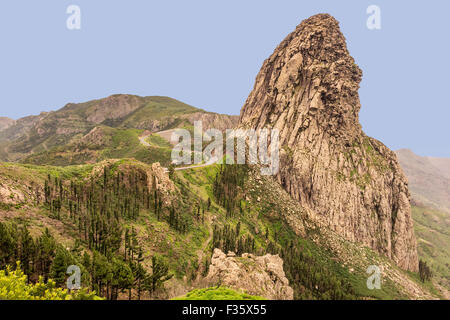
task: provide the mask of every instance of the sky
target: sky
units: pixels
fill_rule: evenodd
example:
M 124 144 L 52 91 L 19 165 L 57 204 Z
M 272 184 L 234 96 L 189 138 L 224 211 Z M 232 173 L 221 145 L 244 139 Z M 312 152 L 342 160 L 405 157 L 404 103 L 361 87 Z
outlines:
M 408 148 L 423 156 L 450 157 L 450 109 L 449 100 L 450 51 L 449 30 L 450 0 L 411 1 L 363 0 L 322 1 L 282 0 L 166 0 L 154 1 L 126 0 L 57 0 L 1 0 L 0 5 L 0 115 L 16 119 L 28 115 L 58 109 L 70 102 L 82 102 L 119 93 L 169 96 L 208 111 L 231 114 L 238 114 L 253 86 L 255 78 L 263 62 L 283 39 L 303 20 L 316 13 L 330 13 L 337 19 L 346 38 L 350 53 L 364 72 L 360 90 L 361 105 L 360 119 L 364 131 L 393 149 Z M 369 30 L 365 24 L 369 16 L 366 11 L 369 5 L 377 5 L 381 10 L 381 30 Z M 65 12 L 70 5 L 78 5 L 81 11 L 80 30 L 68 30 L 66 22 L 70 15 Z

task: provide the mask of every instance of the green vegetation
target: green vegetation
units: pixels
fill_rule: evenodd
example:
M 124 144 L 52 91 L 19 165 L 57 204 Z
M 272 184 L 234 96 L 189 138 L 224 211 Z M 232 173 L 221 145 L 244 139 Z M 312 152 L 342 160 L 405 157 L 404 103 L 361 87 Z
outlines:
M 254 296 L 227 288 L 223 287 L 215 288 L 196 289 L 188 293 L 184 296 L 173 299 L 175 300 L 265 300 L 265 298 L 257 296 Z
M 233 165 L 222 165 L 216 174 L 213 184 L 214 196 L 221 205 L 226 208 L 227 221 L 231 221 L 223 226 L 214 228 L 212 248 L 219 248 L 226 252 L 231 251 L 241 254 L 245 252 L 254 253 L 261 255 L 267 253 L 278 254 L 284 259 L 284 268 L 294 292 L 296 299 L 352 299 L 356 297 L 351 285 L 346 279 L 340 278 L 330 271 L 326 262 L 331 262 L 319 258 L 311 250 L 320 251 L 318 247 L 305 239 L 298 239 L 284 221 L 272 221 L 259 213 L 258 218 L 266 227 L 266 232 L 256 233 L 250 216 L 254 214 L 249 204 L 245 200 L 244 192 L 248 174 L 247 166 Z M 264 211 L 268 211 L 276 208 L 265 208 Z M 232 222 L 235 218 L 237 220 L 236 225 Z
M 432 277 L 432 272 L 427 263 L 421 260 L 419 262 L 419 275 L 422 282 L 430 281 Z
M 84 278 L 83 282 L 101 295 L 111 299 L 116 299 L 127 290 L 131 299 L 132 291 L 139 300 L 142 292 L 148 292 L 150 296 L 162 289 L 165 282 L 173 277 L 173 269 L 180 278 L 187 272 L 194 272 L 197 266 L 186 267 L 186 260 L 177 255 L 192 257 L 196 249 L 191 243 L 185 241 L 186 237 L 197 238 L 199 230 L 194 230 L 194 236 L 188 231 L 199 217 L 192 218 L 189 203 L 178 202 L 168 206 L 164 203 L 162 193 L 157 189 L 155 177 L 147 174 L 149 169 L 145 164 L 129 160 L 123 160 L 112 163 L 88 178 L 83 175 L 72 174 L 74 167 L 64 168 L 57 176 L 29 175 L 41 179 L 43 194 L 36 193 L 37 204 L 43 211 L 43 219 L 47 217 L 55 221 L 61 221 L 74 241 L 69 249 L 58 243 L 48 229 L 33 232 L 41 235 L 33 237 L 26 225 L 31 224 L 36 228 L 37 221 L 19 220 L 0 224 L 0 267 L 10 264 L 17 260 L 22 261 L 25 274 L 29 276 L 31 281 L 37 281 L 39 276 L 54 278 L 57 285 L 64 285 L 67 267 L 74 264 L 81 267 Z M 149 255 L 139 239 L 143 229 L 167 228 L 172 229 L 161 233 L 155 232 L 154 236 L 165 234 L 176 239 L 171 248 L 167 248 L 167 242 L 160 242 L 156 250 L 165 255 L 169 254 L 169 260 L 158 253 Z M 31 165 L 13 165 L 14 170 L 33 170 Z M 144 267 L 144 261 L 151 261 L 150 268 Z M 14 210 L 9 206 L 5 206 L 5 210 Z M 202 244 L 201 239 L 192 243 Z M 66 181 L 60 177 L 70 177 Z
M 5 270 L 0 270 L 0 300 L 101 300 L 101 298 L 95 295 L 95 292 L 89 292 L 85 289 L 75 290 L 71 292 L 67 290 L 56 287 L 56 283 L 50 279 L 45 283 L 41 276 L 36 284 L 28 284 L 28 278 L 22 271 L 20 268 L 20 263 L 18 262 L 15 270 L 12 270 L 10 266 L 7 266 Z
M 136 133 L 141 132 L 145 129 L 155 131 L 192 126 L 186 117 L 190 114 L 197 112 L 207 113 L 205 111 L 168 97 L 153 96 L 147 97 L 141 97 L 130 95 L 114 95 L 103 99 L 94 100 L 78 104 L 69 103 L 59 110 L 41 116 L 29 117 L 25 123 L 10 127 L 0 133 L 0 160 L 7 161 L 23 161 L 27 163 L 62 166 L 97 162 L 109 157 L 120 158 L 133 157 L 143 162 L 150 163 L 158 161 L 164 163 L 168 161 L 167 151 L 163 147 L 168 147 L 167 143 L 146 148 L 139 144 Z M 100 127 L 101 133 L 89 137 L 89 133 Z M 127 112 L 116 108 L 117 103 L 123 104 Z M 33 125 L 32 119 L 38 123 Z
M 5 164 L 0 166 L 1 180 L 8 185 L 13 179 L 27 191 L 30 184 L 37 190 L 41 187 L 40 197 L 19 207 L 12 204 L 3 204 L 0 209 L 8 211 L 12 218 L 0 225 L 0 246 L 5 254 L 0 256 L 0 267 L 14 264 L 16 260 L 22 261 L 23 271 L 32 283 L 36 283 L 41 275 L 45 279 L 53 279 L 57 287 L 65 284 L 67 265 L 76 264 L 82 268 L 82 284 L 107 299 L 167 298 L 165 287 L 176 284 L 195 285 L 196 277 L 207 274 L 213 248 L 240 253 L 247 252 L 262 255 L 267 253 L 278 254 L 283 258 L 285 271 L 296 299 L 397 299 L 406 297 L 390 279 L 383 279 L 382 290 L 368 290 L 366 284 L 367 276 L 365 268 L 353 265 L 354 271 L 339 261 L 339 254 L 315 243 L 321 244 L 320 233 L 313 229 L 307 229 L 305 237 L 297 235 L 283 218 L 282 210 L 286 210 L 278 198 L 271 195 L 265 183 L 255 182 L 251 168 L 236 165 L 212 166 L 172 172 L 170 181 L 176 187 L 170 191 L 159 189 L 149 166 L 136 160 L 123 159 L 95 165 L 59 167 L 42 167 L 26 164 Z M 377 263 L 381 258 L 368 248 L 363 263 Z M 410 276 L 420 284 L 419 274 Z M 426 261 L 436 275 L 435 265 Z M 355 260 L 363 253 L 353 253 Z M 310 240 L 319 237 L 318 242 Z M 430 286 L 426 280 L 424 286 Z M 264 197 L 264 201 L 256 200 Z
M 414 221 L 415 233 L 418 239 L 418 250 L 419 256 L 431 269 L 437 282 L 444 287 L 450 288 L 450 221 L 446 213 L 431 209 L 413 206 L 412 209 L 412 214 Z
M 169 141 L 168 141 L 159 135 L 155 133 L 153 133 L 147 138 L 147 142 L 152 146 L 162 148 L 169 148 L 171 151 L 172 147 L 172 146 Z
M 129 115 L 121 122 L 120 126 L 127 128 L 137 128 L 142 127 L 143 124 L 156 120 L 163 120 L 164 125 L 159 129 L 164 130 L 179 127 L 183 122 L 180 116 L 196 112 L 206 112 L 171 98 L 165 97 L 144 97 L 145 101 L 143 105 L 133 113 Z
M 150 164 L 155 162 L 159 162 L 166 167 L 170 162 L 171 151 L 169 143 L 162 138 L 155 135 L 150 136 L 150 146 L 145 146 L 139 142 L 139 137 L 143 132 L 143 130 L 133 129 L 119 129 L 103 126 L 100 127 L 102 138 L 100 142 L 96 140 L 92 141 L 77 140 L 67 145 L 54 147 L 48 150 L 28 156 L 22 161 L 26 163 L 39 165 L 44 164 L 56 166 L 63 166 L 97 162 L 107 159 L 113 159 L 134 158 L 142 162 Z
M 374 166 L 377 170 L 381 172 L 386 172 L 384 171 L 388 170 L 388 165 L 385 160 L 380 154 L 373 146 L 373 140 L 366 136 L 364 138 L 362 147 L 364 148 L 366 153 L 370 160 L 369 165 L 370 165 Z

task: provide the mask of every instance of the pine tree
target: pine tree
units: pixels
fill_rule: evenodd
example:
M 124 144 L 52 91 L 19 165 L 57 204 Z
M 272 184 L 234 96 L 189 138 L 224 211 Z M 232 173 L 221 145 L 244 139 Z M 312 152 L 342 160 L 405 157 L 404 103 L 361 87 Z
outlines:
M 56 250 L 56 255 L 52 264 L 50 272 L 50 277 L 55 280 L 56 284 L 60 286 L 64 285 L 66 277 L 67 268 L 72 264 L 72 259 L 69 252 L 64 248 L 62 246 L 58 246 Z
M 164 282 L 172 278 L 174 276 L 169 273 L 169 268 L 167 262 L 164 261 L 164 259 L 157 256 L 152 256 L 152 273 L 146 280 L 146 287 L 148 291 L 152 294 L 163 285 Z
M 170 179 L 173 180 L 174 178 L 175 171 L 175 167 L 173 163 L 171 163 L 168 168 L 168 174 Z

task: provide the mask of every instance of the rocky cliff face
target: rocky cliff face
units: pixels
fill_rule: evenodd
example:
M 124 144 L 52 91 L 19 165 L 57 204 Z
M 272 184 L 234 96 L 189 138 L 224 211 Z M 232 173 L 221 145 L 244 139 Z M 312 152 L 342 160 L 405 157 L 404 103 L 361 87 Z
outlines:
M 256 79 L 256 83 L 241 112 L 240 128 L 277 128 L 280 132 L 280 170 L 275 179 L 310 213 L 313 218 L 345 236 L 349 240 L 364 244 L 393 259 L 400 267 L 410 270 L 418 270 L 417 251 L 411 216 L 407 181 L 400 168 L 395 154 L 380 142 L 365 135 L 362 131 L 358 116 L 360 105 L 358 91 L 362 73 L 347 50 L 345 39 L 336 20 L 328 14 L 320 14 L 303 21 L 275 50 L 273 54 L 265 61 Z
M 293 290 L 290 286 L 283 269 L 283 260 L 277 255 L 268 255 L 258 257 L 250 254 L 243 254 L 240 258 L 231 252 L 227 254 L 216 248 L 213 254 L 208 274 L 206 278 L 213 286 L 218 284 L 238 290 L 243 290 L 249 294 L 261 296 L 273 300 L 293 300 Z

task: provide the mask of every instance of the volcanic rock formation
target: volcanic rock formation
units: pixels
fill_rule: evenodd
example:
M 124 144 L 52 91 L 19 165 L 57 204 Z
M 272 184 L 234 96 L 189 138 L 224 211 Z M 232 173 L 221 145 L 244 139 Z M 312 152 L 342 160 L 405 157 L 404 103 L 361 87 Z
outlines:
M 343 235 L 346 239 L 366 245 L 394 260 L 397 265 L 407 270 L 418 270 L 417 248 L 410 211 L 409 194 L 407 181 L 399 165 L 395 154 L 380 142 L 365 135 L 359 122 L 358 114 L 361 107 L 358 92 L 362 72 L 348 52 L 345 39 L 336 20 L 328 14 L 319 14 L 304 21 L 281 43 L 264 63 L 256 79 L 255 86 L 242 109 L 240 117 L 240 128 L 277 128 L 280 133 L 280 169 L 276 176 L 279 183 L 308 211 L 314 219 Z

